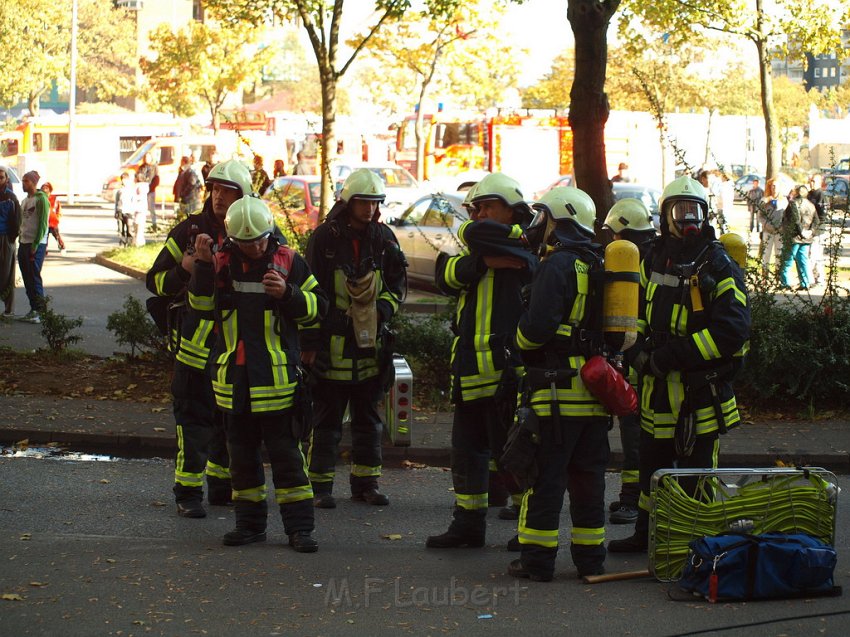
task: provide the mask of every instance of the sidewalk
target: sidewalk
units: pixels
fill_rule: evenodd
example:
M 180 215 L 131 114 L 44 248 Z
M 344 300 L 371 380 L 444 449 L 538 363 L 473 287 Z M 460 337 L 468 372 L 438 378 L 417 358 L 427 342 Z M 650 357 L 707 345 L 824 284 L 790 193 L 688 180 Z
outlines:
M 7 445 L 25 439 L 33 446 L 54 443 L 77 450 L 132 457 L 173 456 L 175 449 L 175 428 L 170 405 L 66 398 L 20 393 L 0 398 L 0 444 Z M 850 422 L 842 420 L 765 420 L 745 423 L 722 438 L 720 463 L 728 467 L 771 467 L 779 461 L 788 465 L 804 464 L 824 467 L 840 473 L 850 473 Z M 85 305 L 82 350 L 103 356 L 122 349 L 115 342 L 113 334 L 106 329 L 106 317 L 128 292 L 142 298 L 147 295 L 141 282 L 90 263 L 91 254 L 81 254 L 77 259 L 70 249 L 68 257 L 45 262 L 45 281 L 55 287 L 61 275 L 71 292 L 57 294 L 58 301 L 73 296 L 67 303 L 73 302 Z M 414 407 L 411 447 L 396 448 L 385 442 L 385 464 L 396 467 L 406 461 L 441 466 L 449 466 L 452 413 L 418 410 Z M 18 321 L 0 322 L 0 344 L 20 350 L 43 346 L 38 326 Z M 623 454 L 616 426 L 609 434 L 612 467 L 620 466 Z M 429 305 L 427 294 L 412 292 L 407 302 Z M 112 232 L 111 212 L 103 211 L 107 232 Z M 58 311 L 72 315 L 78 314 L 60 307 Z M 17 303 L 26 302 L 22 289 Z M 101 244 L 94 238 L 94 253 Z M 345 436 L 342 447 L 347 447 L 349 439 Z M 73 241 L 84 241 L 83 233 Z M 66 213 L 72 219 L 76 210 Z

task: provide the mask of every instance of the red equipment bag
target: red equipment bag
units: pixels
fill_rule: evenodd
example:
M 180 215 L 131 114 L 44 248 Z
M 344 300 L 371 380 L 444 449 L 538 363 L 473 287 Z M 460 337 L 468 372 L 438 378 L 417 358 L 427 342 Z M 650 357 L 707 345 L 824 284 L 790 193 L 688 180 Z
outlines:
M 626 378 L 601 355 L 596 355 L 587 360 L 580 370 L 581 379 L 590 392 L 612 415 L 624 416 L 637 412 L 638 400 L 636 392 Z

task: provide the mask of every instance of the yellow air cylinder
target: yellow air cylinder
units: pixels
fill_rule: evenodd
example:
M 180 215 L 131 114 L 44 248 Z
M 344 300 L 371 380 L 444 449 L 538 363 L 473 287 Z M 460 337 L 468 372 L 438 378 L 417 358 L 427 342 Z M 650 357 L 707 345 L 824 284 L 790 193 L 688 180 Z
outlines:
M 735 233 L 728 233 L 721 236 L 719 240 L 723 245 L 729 255 L 742 269 L 746 269 L 747 259 L 747 247 L 745 242 L 739 234 Z
M 636 245 L 626 240 L 615 240 L 605 248 L 605 269 L 606 273 L 603 296 L 603 332 L 606 343 L 614 352 L 620 352 L 629 348 L 636 342 L 639 295 L 639 252 Z

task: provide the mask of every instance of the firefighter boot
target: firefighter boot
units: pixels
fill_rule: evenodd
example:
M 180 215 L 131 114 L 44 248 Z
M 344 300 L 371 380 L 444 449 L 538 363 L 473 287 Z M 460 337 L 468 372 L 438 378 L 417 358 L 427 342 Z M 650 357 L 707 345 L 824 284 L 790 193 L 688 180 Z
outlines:
M 619 540 L 613 540 L 608 543 L 608 551 L 615 553 L 646 553 L 648 549 L 648 529 L 649 515 L 647 511 L 639 508 L 635 527 L 635 531 L 633 535 L 627 538 Z
M 230 480 L 208 476 L 207 477 L 208 503 L 212 506 L 230 506 L 233 504 L 232 497 L 232 489 Z
M 429 536 L 426 541 L 426 548 L 479 548 L 484 546 L 486 533 L 486 510 L 469 510 L 456 507 L 453 515 L 453 519 L 447 531 L 441 535 Z
M 318 551 L 318 542 L 311 536 L 314 525 L 314 504 L 308 499 L 291 502 L 280 503 L 279 507 L 285 531 L 288 536 L 288 543 L 296 552 L 305 553 L 310 553 Z
M 504 483 L 504 480 L 499 471 L 490 468 L 489 475 L 488 507 L 506 507 L 508 501 L 509 493 Z
M 333 481 L 322 481 L 320 482 L 311 482 L 314 495 L 314 506 L 317 508 L 331 509 L 336 508 L 336 503 L 335 499 L 332 495 Z
M 267 502 L 264 500 L 260 502 L 255 502 L 244 500 L 236 500 L 234 504 L 236 523 L 236 529 L 227 533 L 223 536 L 223 544 L 227 546 L 239 546 L 256 542 L 262 542 L 266 540 L 267 511 Z
M 389 504 L 389 500 L 387 496 L 379 491 L 376 477 L 372 477 L 350 476 L 351 495 L 351 499 L 355 501 L 359 501 L 378 506 L 385 506 Z
M 517 578 L 525 578 L 537 582 L 550 582 L 553 578 L 553 574 L 541 574 L 533 573 L 523 566 L 521 560 L 517 559 L 512 561 L 509 565 L 508 570 L 508 574 Z
M 318 543 L 312 536 L 310 531 L 297 531 L 289 535 L 289 544 L 296 552 L 307 553 L 317 552 L 318 548 Z
M 178 515 L 182 517 L 191 518 L 204 518 L 207 514 L 202 504 L 203 496 L 203 491 L 201 487 L 189 487 L 179 484 L 175 484 L 173 490 L 175 497 Z

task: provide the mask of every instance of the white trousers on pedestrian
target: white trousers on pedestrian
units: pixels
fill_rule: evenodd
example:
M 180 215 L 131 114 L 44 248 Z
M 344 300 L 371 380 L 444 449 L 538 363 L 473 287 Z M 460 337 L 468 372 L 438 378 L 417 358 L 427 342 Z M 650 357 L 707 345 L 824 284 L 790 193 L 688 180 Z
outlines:
M 144 246 L 146 242 L 145 234 L 145 230 L 147 211 L 137 211 L 133 217 L 133 245 L 137 247 Z
M 763 232 L 762 236 L 763 250 L 763 267 L 764 271 L 768 271 L 772 258 L 775 255 L 776 260 L 778 261 L 781 255 L 782 247 L 782 238 L 780 233 L 773 233 Z

